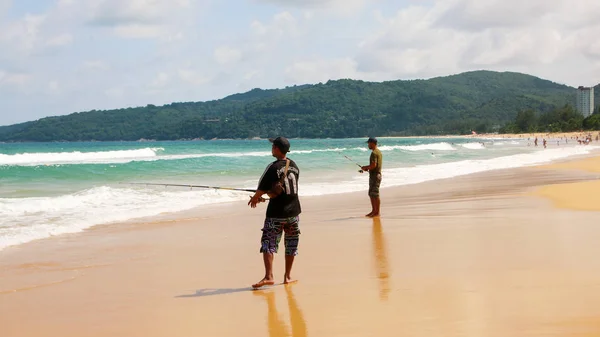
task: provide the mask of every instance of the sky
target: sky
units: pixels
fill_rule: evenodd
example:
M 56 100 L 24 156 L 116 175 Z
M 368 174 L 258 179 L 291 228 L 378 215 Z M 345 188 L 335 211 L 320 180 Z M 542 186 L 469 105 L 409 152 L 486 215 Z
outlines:
M 0 0 L 0 126 L 76 112 L 216 99 L 255 88 L 280 88 L 297 84 L 316 83 L 343 78 L 376 81 L 438 77 L 479 69 L 522 72 L 572 86 L 592 86 L 600 83 L 600 0 L 296 0 Z

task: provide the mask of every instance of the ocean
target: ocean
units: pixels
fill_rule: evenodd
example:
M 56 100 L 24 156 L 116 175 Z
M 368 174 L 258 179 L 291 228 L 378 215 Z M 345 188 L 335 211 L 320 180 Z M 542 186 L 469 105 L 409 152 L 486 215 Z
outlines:
M 273 160 L 268 140 L 211 140 L 205 141 L 40 143 L 0 144 L 0 249 L 64 233 L 75 233 L 97 225 L 116 223 L 148 217 L 167 214 L 239 200 L 248 200 L 250 193 L 225 190 L 133 185 L 128 183 L 136 182 L 190 184 L 255 189 L 259 178 L 266 166 Z M 535 165 L 589 153 L 599 147 L 590 145 L 584 146 L 550 140 L 546 150 L 541 146 L 535 147 L 528 139 L 458 138 L 379 138 L 379 146 L 383 154 L 383 173 L 382 188 L 410 184 L 492 170 Z M 299 196 L 309 196 L 364 191 L 368 189 L 368 174 L 359 174 L 357 165 L 343 156 L 348 157 L 362 165 L 368 165 L 369 153 L 365 138 L 355 139 L 291 139 L 291 151 L 289 155 L 300 167 Z

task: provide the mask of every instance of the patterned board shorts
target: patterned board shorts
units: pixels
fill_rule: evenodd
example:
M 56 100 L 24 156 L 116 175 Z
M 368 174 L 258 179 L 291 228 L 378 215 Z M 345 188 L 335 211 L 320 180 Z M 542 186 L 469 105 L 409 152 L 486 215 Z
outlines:
M 299 227 L 299 216 L 286 218 L 266 218 L 264 224 L 262 231 L 261 244 L 260 252 L 265 254 L 265 252 L 274 254 L 278 252 L 278 249 L 281 238 L 283 232 L 285 232 L 284 244 L 285 248 L 285 255 L 292 256 L 296 256 L 298 253 L 298 248 L 299 236 L 301 233 Z
M 373 198 L 378 198 L 379 196 L 379 189 L 381 182 L 382 178 L 381 173 L 376 173 L 378 174 L 371 174 L 369 177 L 369 188 L 368 195 Z

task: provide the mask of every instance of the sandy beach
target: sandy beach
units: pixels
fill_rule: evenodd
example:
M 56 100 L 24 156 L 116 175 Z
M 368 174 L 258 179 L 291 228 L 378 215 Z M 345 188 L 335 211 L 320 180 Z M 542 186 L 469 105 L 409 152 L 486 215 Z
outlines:
M 96 227 L 81 233 L 60 236 L 5 249 L 0 254 L 0 333 L 1 337 L 84 336 L 429 336 L 600 336 L 600 227 L 599 158 L 588 158 L 545 166 L 496 171 L 382 190 L 382 217 L 371 219 L 361 216 L 369 211 L 367 192 L 302 198 L 300 251 L 293 270 L 299 283 L 253 291 L 249 286 L 263 277 L 262 260 L 258 250 L 265 205 L 252 210 L 242 201 L 184 213 L 176 217 Z M 280 282 L 283 276 L 283 254 L 275 256 L 275 274 Z
M 392 138 L 463 138 L 469 138 L 479 139 L 483 138 L 496 139 L 531 139 L 532 141 L 537 137 L 541 145 L 542 139 L 551 140 L 567 139 L 569 141 L 580 139 L 584 140 L 588 135 L 592 135 L 592 143 L 597 143 L 596 136 L 600 136 L 600 132 L 596 131 L 580 131 L 576 132 L 542 132 L 528 133 L 514 134 L 492 133 L 481 133 L 465 135 L 454 135 L 432 136 L 389 137 Z M 388 137 L 379 137 L 383 139 Z
M 530 138 L 532 139 L 539 138 L 540 143 L 542 139 L 562 139 L 575 140 L 579 139 L 584 140 L 588 135 L 592 135 L 592 141 L 597 143 L 596 136 L 600 136 L 600 132 L 596 131 L 581 131 L 579 132 L 538 132 L 534 133 L 512 134 L 482 134 L 463 136 L 461 137 L 475 137 L 508 138 L 517 138 L 526 139 Z

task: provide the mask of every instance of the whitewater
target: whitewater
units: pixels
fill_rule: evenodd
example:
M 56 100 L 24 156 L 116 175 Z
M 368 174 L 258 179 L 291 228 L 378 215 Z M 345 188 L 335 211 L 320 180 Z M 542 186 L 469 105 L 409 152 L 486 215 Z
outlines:
M 131 182 L 178 183 L 255 189 L 258 179 L 272 158 L 268 140 L 216 140 L 215 141 L 153 142 L 2 144 L 0 151 L 0 217 L 4 220 L 0 224 L 0 249 L 62 234 L 82 231 L 90 227 L 179 212 L 224 203 L 248 199 L 249 193 L 223 190 L 155 187 L 127 184 Z M 589 154 L 600 147 L 594 145 L 554 144 L 546 149 L 535 147 L 526 139 L 486 139 L 384 138 L 380 142 L 384 165 L 382 188 L 455 177 L 474 173 L 542 164 Z M 292 140 L 292 151 L 289 155 L 301 168 L 299 193 L 302 197 L 364 191 L 368 188 L 368 176 L 357 172 L 356 164 L 346 158 L 367 165 L 369 153 L 364 139 Z

